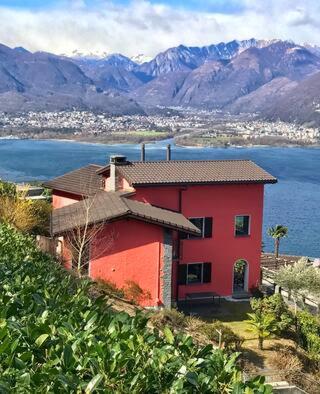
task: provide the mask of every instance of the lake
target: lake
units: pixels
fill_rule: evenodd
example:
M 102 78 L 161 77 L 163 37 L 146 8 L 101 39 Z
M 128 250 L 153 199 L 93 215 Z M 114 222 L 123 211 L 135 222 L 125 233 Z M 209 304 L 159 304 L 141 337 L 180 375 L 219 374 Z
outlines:
M 281 253 L 304 255 L 320 257 L 320 148 L 280 148 L 268 147 L 246 148 L 187 148 L 172 146 L 172 159 L 200 160 L 207 159 L 250 159 L 278 178 L 279 183 L 275 185 L 267 185 L 265 189 L 264 225 L 263 234 L 265 250 L 269 251 L 273 250 L 273 242 L 266 234 L 267 228 L 276 224 L 288 225 L 289 231 L 288 237 L 281 241 Z M 87 144 L 82 143 L 57 141 L 15 140 L 0 140 L 0 179 L 18 182 L 36 180 L 44 180 L 52 178 L 89 163 L 103 164 L 109 161 L 109 155 L 118 153 L 126 155 L 130 160 L 140 160 L 140 145 L 115 145 Z M 152 160 L 165 159 L 166 141 L 159 143 L 146 145 L 146 160 Z

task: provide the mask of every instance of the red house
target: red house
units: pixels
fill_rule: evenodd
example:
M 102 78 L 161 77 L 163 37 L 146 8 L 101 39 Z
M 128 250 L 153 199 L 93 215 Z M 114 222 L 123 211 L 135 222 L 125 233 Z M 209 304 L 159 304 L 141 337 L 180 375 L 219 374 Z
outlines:
M 275 178 L 251 161 L 243 160 L 196 161 L 150 161 L 130 162 L 123 156 L 112 156 L 107 166 L 89 165 L 56 178 L 46 184 L 53 192 L 52 234 L 63 239 L 76 228 L 103 223 L 103 227 L 90 242 L 85 268 L 91 278 L 111 281 L 121 288 L 129 280 L 136 283 L 151 296 L 142 303 L 146 306 L 169 306 L 193 293 L 214 293 L 224 296 L 234 296 L 246 294 L 260 282 L 260 261 L 262 234 L 264 184 L 278 182 Z M 69 256 L 65 249 L 64 255 Z

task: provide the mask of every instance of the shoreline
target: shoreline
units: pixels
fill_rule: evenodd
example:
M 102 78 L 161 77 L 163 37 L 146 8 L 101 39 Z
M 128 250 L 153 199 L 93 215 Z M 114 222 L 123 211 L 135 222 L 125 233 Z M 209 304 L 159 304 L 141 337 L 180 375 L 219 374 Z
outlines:
M 276 144 L 238 145 L 223 146 L 219 145 L 214 146 L 214 145 L 209 146 L 197 144 L 195 145 L 184 145 L 180 143 L 175 143 L 174 138 L 170 138 L 171 144 L 175 146 L 180 148 L 191 149 L 234 149 L 241 149 L 264 148 L 306 148 L 304 149 L 320 148 L 320 144 Z M 0 137 L 0 141 L 12 141 L 16 140 L 23 141 L 21 140 L 38 141 L 53 141 L 75 143 L 91 145 L 102 145 L 106 146 L 119 145 L 139 145 L 143 143 L 148 144 L 153 144 L 162 143 L 169 140 L 167 139 L 154 140 L 150 140 L 139 142 L 134 141 L 117 142 L 119 141 L 101 142 L 94 142 L 89 140 L 85 140 L 64 138 L 21 138 L 17 136 L 11 135 L 7 137 Z

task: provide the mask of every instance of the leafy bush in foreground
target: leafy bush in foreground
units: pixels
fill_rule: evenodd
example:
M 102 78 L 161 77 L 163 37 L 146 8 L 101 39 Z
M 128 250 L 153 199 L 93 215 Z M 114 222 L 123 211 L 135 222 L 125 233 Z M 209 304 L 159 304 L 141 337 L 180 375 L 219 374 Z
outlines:
M 89 281 L 76 279 L 68 274 L 51 259 L 37 251 L 31 238 L 22 235 L 4 225 L 0 225 L 0 393 L 64 393 L 98 392 L 106 393 L 271 393 L 270 389 L 264 386 L 260 378 L 246 383 L 241 383 L 241 374 L 235 364 L 237 353 L 229 357 L 220 351 L 213 351 L 210 345 L 200 349 L 194 345 L 191 337 L 183 335 L 173 335 L 169 328 L 164 328 L 164 335 L 160 335 L 158 330 L 151 330 L 146 327 L 147 320 L 144 315 L 138 314 L 133 318 L 124 313 L 112 313 L 102 298 L 92 300 L 88 295 L 88 290 L 91 285 Z

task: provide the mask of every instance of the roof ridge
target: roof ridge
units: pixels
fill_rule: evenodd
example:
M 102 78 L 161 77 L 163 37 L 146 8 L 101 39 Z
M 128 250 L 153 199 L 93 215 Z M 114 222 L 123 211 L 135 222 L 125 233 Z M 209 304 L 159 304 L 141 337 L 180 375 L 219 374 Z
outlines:
M 127 210 L 128 215 L 129 214 L 132 213 L 131 209 L 130 209 L 125 200 L 129 200 L 124 196 L 122 196 L 118 195 L 118 197 L 125 206 Z
M 128 165 L 133 164 L 139 164 L 158 163 L 195 163 L 214 162 L 235 162 L 239 161 L 246 162 L 254 162 L 250 159 L 214 159 L 212 160 L 209 159 L 205 160 L 168 160 L 170 161 L 164 160 L 155 160 L 151 161 L 151 160 L 146 161 L 142 161 L 136 160 L 138 161 L 132 161 L 128 162 Z M 125 166 L 125 163 L 124 165 L 121 166 Z
M 88 166 L 93 166 L 101 168 L 105 167 L 104 166 L 94 163 L 90 163 L 86 166 L 80 168 L 90 167 Z
M 123 196 L 118 196 L 121 198 L 128 201 L 128 200 L 134 203 L 141 205 L 146 205 L 159 210 L 169 212 L 175 214 L 179 214 L 183 216 L 185 216 L 180 212 L 178 212 L 167 208 L 156 206 L 150 203 L 144 202 L 137 200 L 129 200 L 127 197 Z
M 128 160 L 126 164 L 121 164 L 121 166 L 117 166 L 117 170 L 121 167 L 130 167 L 128 166 L 139 164 L 143 165 L 154 164 L 160 164 L 181 163 L 212 163 L 233 162 L 250 162 L 256 164 L 250 159 L 214 159 L 212 160 L 208 159 L 206 160 L 169 160 L 171 161 L 163 160 L 150 160 L 144 161 L 138 160 L 130 161 Z M 109 163 L 103 166 L 100 166 L 96 172 L 100 175 L 101 174 L 110 167 Z
M 88 164 L 84 166 L 83 166 L 67 172 L 63 174 L 56 177 L 49 181 L 47 182 L 50 182 L 54 180 L 55 182 L 58 179 L 62 177 L 66 177 L 64 176 L 69 175 L 80 170 L 91 167 L 91 166 L 95 166 L 97 167 L 100 165 L 94 164 Z
M 129 201 L 139 205 L 146 205 L 155 208 L 159 208 L 149 203 L 146 203 L 141 201 L 129 199 L 125 196 L 119 196 L 120 199 L 122 199 L 126 206 L 128 210 L 128 213 L 134 213 L 129 207 L 127 203 L 127 201 Z M 160 207 L 159 209 L 161 209 Z M 164 210 L 166 210 L 165 208 Z

